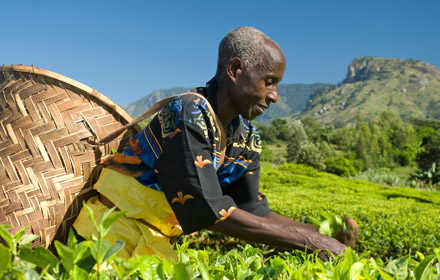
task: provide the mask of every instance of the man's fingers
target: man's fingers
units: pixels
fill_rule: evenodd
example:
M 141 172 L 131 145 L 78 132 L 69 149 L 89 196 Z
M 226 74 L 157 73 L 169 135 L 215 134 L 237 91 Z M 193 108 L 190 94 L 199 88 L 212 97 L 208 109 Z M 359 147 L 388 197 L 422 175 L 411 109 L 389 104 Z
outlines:
M 348 217 L 344 217 L 343 220 L 346 226 L 346 230 L 342 230 L 342 228 L 336 235 L 336 239 L 342 243 L 352 248 L 354 248 L 355 247 L 358 240 L 358 234 L 359 228 L 356 221 L 353 219 Z

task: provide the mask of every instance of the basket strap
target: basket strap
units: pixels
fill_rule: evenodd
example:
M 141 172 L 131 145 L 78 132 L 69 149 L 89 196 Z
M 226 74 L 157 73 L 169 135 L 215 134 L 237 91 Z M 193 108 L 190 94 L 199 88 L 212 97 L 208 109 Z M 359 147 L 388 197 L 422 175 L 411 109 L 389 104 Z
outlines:
M 99 144 L 104 144 L 108 143 L 113 140 L 123 132 L 133 126 L 146 119 L 165 107 L 175 98 L 182 95 L 194 95 L 202 99 L 206 100 L 207 107 L 212 116 L 214 122 L 218 133 L 220 145 L 220 157 L 219 168 L 223 163 L 225 155 L 226 145 L 226 138 L 223 127 L 218 117 L 205 97 L 197 93 L 192 92 L 188 92 L 166 98 L 159 101 L 137 118 L 129 123 L 120 128 L 96 142 Z

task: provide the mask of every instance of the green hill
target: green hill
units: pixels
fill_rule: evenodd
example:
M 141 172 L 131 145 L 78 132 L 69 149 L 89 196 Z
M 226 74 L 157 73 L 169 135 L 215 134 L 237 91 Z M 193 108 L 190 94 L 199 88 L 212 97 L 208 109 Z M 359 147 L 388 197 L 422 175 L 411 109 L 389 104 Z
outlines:
M 190 88 L 175 87 L 177 88 L 166 89 L 164 90 L 158 90 L 154 91 L 142 98 L 136 101 L 125 106 L 124 107 L 127 113 L 134 117 L 137 117 L 147 110 L 147 109 L 160 100 L 170 96 L 190 91 Z
M 315 91 L 317 88 L 331 86 L 328 84 L 315 83 L 311 84 L 280 84 L 278 87 L 278 91 L 279 99 L 277 103 L 270 105 L 270 109 L 265 112 L 264 114 L 259 116 L 256 120 L 261 123 L 267 123 L 277 118 L 283 118 L 287 116 L 300 114 L 305 108 L 310 97 Z
M 346 123 L 354 122 L 359 114 L 363 114 L 367 120 L 374 119 L 383 111 L 390 111 L 399 115 L 403 118 L 412 118 L 434 120 L 440 120 L 440 110 L 438 110 L 440 103 L 440 70 L 422 61 L 369 57 L 355 58 L 349 67 L 347 76 L 341 85 L 316 91 L 312 96 L 300 118 L 313 116 L 323 124 L 332 124 L 336 127 L 343 127 Z
M 310 96 L 314 93 L 316 88 L 330 85 L 327 84 L 315 83 L 313 84 L 280 84 L 278 89 L 279 93 L 279 100 L 276 104 L 272 104 L 269 110 L 264 114 L 258 117 L 257 121 L 261 123 L 266 123 L 271 121 L 276 118 L 282 118 L 291 115 L 298 114 L 305 108 Z M 127 112 L 134 117 L 137 117 L 158 101 L 164 98 L 181 93 L 189 91 L 191 89 L 178 87 L 176 88 L 161 90 L 157 90 L 138 100 L 124 107 Z

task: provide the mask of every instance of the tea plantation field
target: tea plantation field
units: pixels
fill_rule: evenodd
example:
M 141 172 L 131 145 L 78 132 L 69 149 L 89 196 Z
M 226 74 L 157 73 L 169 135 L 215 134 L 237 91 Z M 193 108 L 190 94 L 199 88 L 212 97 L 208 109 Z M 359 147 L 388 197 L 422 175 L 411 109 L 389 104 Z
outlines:
M 276 212 L 296 220 L 310 223 L 309 217 L 319 217 L 319 213 L 326 213 L 349 216 L 357 220 L 359 227 L 359 242 L 355 249 L 359 252 L 370 251 L 372 256 L 386 259 L 397 258 L 409 253 L 418 251 L 427 254 L 432 254 L 440 245 L 440 193 L 433 191 L 422 191 L 404 187 L 391 187 L 374 184 L 367 181 L 346 179 L 330 174 L 318 172 L 311 168 L 302 165 L 286 164 L 276 167 L 269 163 L 262 163 L 261 180 L 261 192 L 265 194 L 269 200 L 270 207 Z

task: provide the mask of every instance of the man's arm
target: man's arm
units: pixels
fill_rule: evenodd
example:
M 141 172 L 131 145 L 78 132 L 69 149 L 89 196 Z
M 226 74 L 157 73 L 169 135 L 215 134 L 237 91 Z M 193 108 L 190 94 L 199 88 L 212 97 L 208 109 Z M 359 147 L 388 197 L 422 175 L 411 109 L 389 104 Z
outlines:
M 266 217 L 260 217 L 239 209 L 235 209 L 227 219 L 208 228 L 208 229 L 219 232 L 248 241 L 262 243 L 292 249 L 306 249 L 310 252 L 318 249 L 322 251 L 317 255 L 324 260 L 328 260 L 329 256 L 325 250 L 328 249 L 335 255 L 339 254 L 347 248 L 345 245 L 330 237 L 316 233 L 316 228 L 297 222 L 291 220 L 271 212 Z
M 267 218 L 271 220 L 275 220 L 278 222 L 293 226 L 299 227 L 309 231 L 315 232 L 317 233 L 318 232 L 318 228 L 313 225 L 309 224 L 307 224 L 292 220 L 276 213 L 272 211 L 270 211 L 266 217 Z

